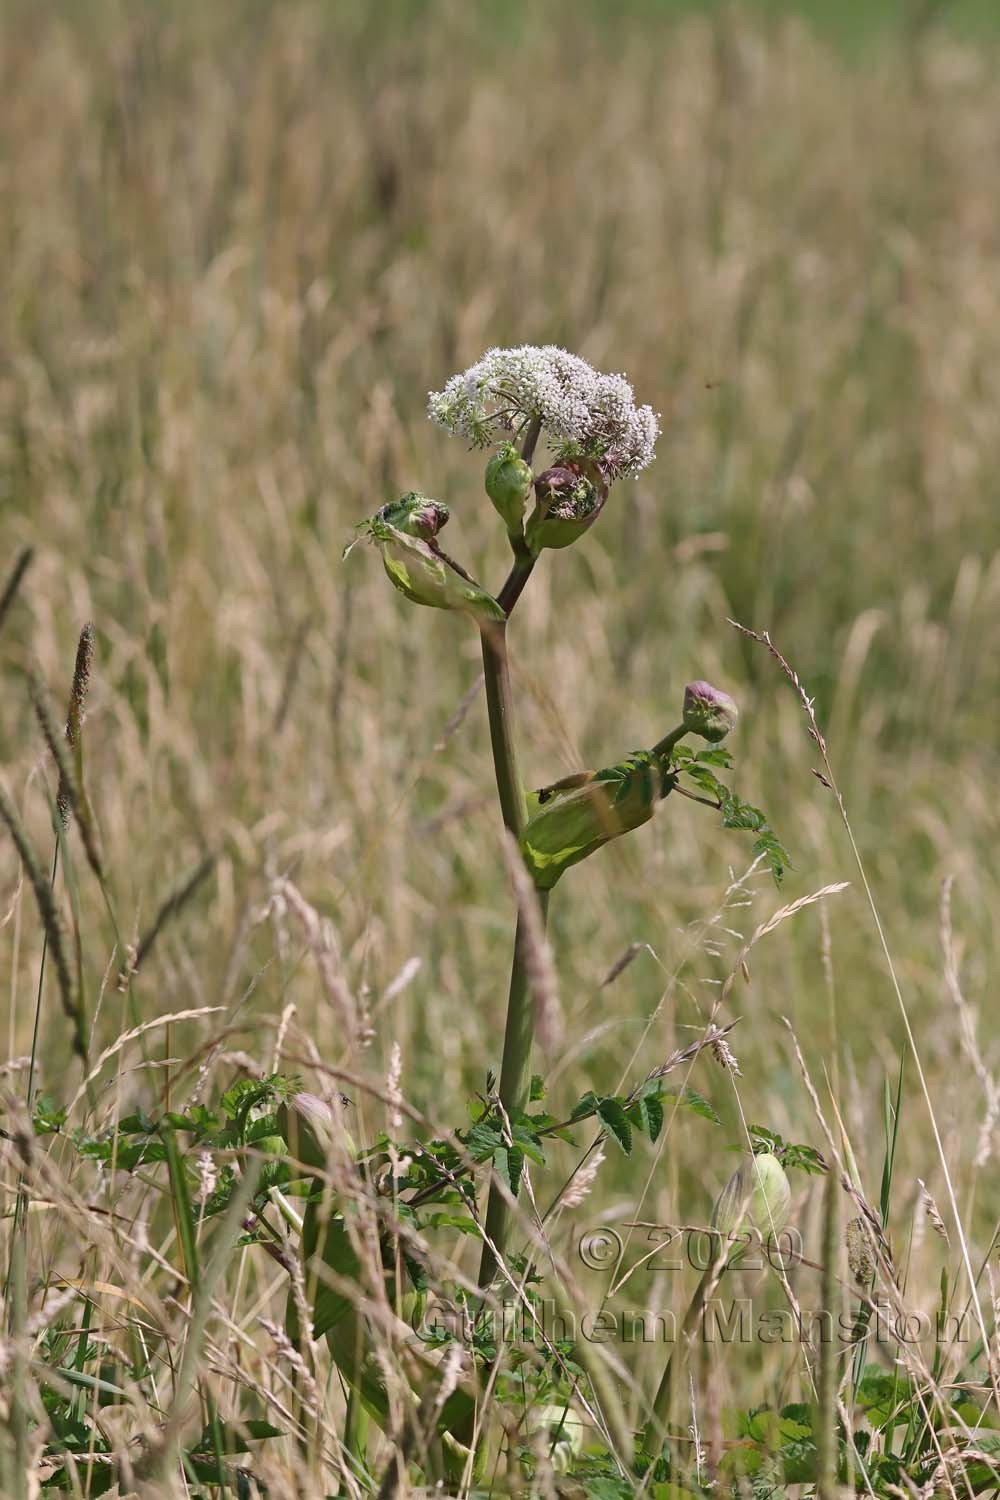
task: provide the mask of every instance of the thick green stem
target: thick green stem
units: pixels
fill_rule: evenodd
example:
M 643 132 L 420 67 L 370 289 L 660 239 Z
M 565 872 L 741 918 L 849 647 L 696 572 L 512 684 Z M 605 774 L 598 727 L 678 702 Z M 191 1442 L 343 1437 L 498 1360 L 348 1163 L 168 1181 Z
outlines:
M 513 709 L 504 625 L 485 628 L 482 637 L 486 693 L 491 740 L 499 798 L 505 828 L 519 840 L 525 824 L 525 802 L 514 737 Z M 519 917 L 517 924 L 499 1088 L 499 1101 L 508 1115 L 524 1108 L 528 1099 L 534 1022 L 525 949 L 526 939 L 524 921 Z M 486 1232 L 500 1256 L 504 1253 L 510 1229 L 511 1211 L 496 1184 L 491 1185 L 486 1217 Z M 497 1265 L 495 1253 L 487 1243 L 483 1249 L 478 1283 L 485 1288 L 492 1281 Z M 544 921 L 548 896 L 539 896 Z
M 497 601 L 509 616 L 534 568 L 536 560 L 524 545 L 515 550 L 515 561 L 509 575 L 497 597 Z
M 525 822 L 525 801 L 514 737 L 514 714 L 509 672 L 506 638 L 506 623 L 483 626 L 482 643 L 486 697 L 492 750 L 499 798 L 504 825 L 515 838 L 520 838 Z
M 668 734 L 653 747 L 652 754 L 662 757 L 666 757 L 688 732 L 683 723 Z
M 357 1384 L 351 1384 L 348 1397 L 343 1440 L 344 1454 L 355 1478 L 362 1476 L 367 1472 L 367 1456 L 369 1417 Z M 345 1479 L 340 1492 L 345 1495 L 351 1492 Z
M 679 1368 L 686 1359 L 703 1320 L 709 1298 L 714 1294 L 726 1266 L 730 1247 L 727 1239 L 722 1237 L 714 1260 L 705 1270 L 693 1294 L 683 1321 L 679 1337 L 665 1368 L 653 1402 L 651 1418 L 646 1428 L 645 1438 L 648 1451 L 652 1453 L 665 1447 Z
M 702 1275 L 685 1315 L 677 1345 L 668 1360 L 654 1399 L 648 1436 L 650 1451 L 654 1451 L 658 1433 L 661 1441 L 669 1420 L 678 1366 L 684 1357 L 703 1316 L 706 1303 L 710 1290 L 718 1281 L 718 1274 L 714 1266 L 709 1266 Z
M 504 826 L 519 841 L 526 821 L 525 795 L 517 758 L 505 623 L 482 628 L 482 647 L 490 736 L 499 798 Z M 507 1115 L 523 1109 L 528 1102 L 534 1019 L 527 964 L 525 923 L 519 914 L 516 930 L 498 1098 Z M 484 1244 L 478 1282 L 484 1288 L 491 1284 L 497 1268 L 497 1256 L 504 1255 L 510 1230 L 511 1212 L 496 1183 L 491 1184 L 484 1227 L 491 1244 Z M 511 538 L 515 555 L 512 570 L 497 598 L 508 616 L 519 599 L 536 562 L 522 538 Z M 527 427 L 521 454 L 530 464 L 541 429 L 541 420 L 535 417 Z M 548 893 L 538 896 L 543 924 L 547 915 Z
M 516 930 L 502 1062 L 498 1094 L 501 1103 L 508 1116 L 525 1108 L 529 1098 L 534 1019 L 525 946 L 527 940 L 524 921 L 519 917 Z M 497 1270 L 497 1258 L 505 1253 L 509 1236 L 512 1216 L 510 1207 L 497 1184 L 493 1183 L 490 1188 L 485 1221 L 485 1230 L 488 1242 L 483 1245 L 478 1281 L 481 1288 L 489 1287 Z M 537 896 L 543 923 L 547 914 L 548 892 Z

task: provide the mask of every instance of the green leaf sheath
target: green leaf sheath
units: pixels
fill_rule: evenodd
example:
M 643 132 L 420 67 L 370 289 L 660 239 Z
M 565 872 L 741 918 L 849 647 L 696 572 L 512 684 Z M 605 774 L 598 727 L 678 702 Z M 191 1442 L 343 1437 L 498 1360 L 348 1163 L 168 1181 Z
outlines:
M 616 838 L 643 825 L 652 817 L 658 802 L 670 788 L 661 763 L 651 752 L 637 752 L 618 764 L 598 772 L 581 773 L 531 794 L 528 800 L 529 817 L 520 844 L 526 865 L 539 891 L 551 889 L 566 870 Z

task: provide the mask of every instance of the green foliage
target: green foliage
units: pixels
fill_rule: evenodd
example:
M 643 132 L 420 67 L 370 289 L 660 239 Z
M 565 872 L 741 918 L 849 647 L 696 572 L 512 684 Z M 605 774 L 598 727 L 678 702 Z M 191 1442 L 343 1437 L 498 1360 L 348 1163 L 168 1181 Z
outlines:
M 58 1106 L 48 1095 L 40 1094 L 35 1101 L 32 1122 L 34 1133 L 38 1137 L 54 1134 L 62 1130 L 66 1120 L 66 1109 Z
M 722 815 L 723 826 L 729 829 L 751 832 L 756 835 L 752 847 L 754 858 L 762 857 L 776 884 L 780 884 L 792 860 L 763 813 L 741 798 L 715 775 L 714 768 L 730 769 L 734 765 L 730 751 L 717 747 L 695 752 L 687 745 L 677 745 L 671 751 L 670 762 L 677 775 L 713 799 Z
M 809 1146 L 787 1142 L 777 1133 L 757 1124 L 750 1124 L 748 1128 L 753 1154 L 772 1153 L 777 1157 L 785 1168 L 797 1168 L 809 1174 L 821 1174 L 827 1171 L 827 1164 L 819 1151 Z
M 629 1095 L 599 1096 L 591 1092 L 584 1094 L 575 1105 L 570 1118 L 574 1124 L 594 1116 L 607 1135 L 629 1156 L 633 1147 L 633 1131 L 639 1131 L 655 1143 L 662 1129 L 664 1120 L 664 1100 L 668 1100 L 718 1124 L 719 1117 L 705 1099 L 693 1088 L 686 1087 L 678 1093 L 665 1088 L 659 1080 L 651 1080 Z
M 288 1148 L 278 1124 L 278 1107 L 302 1087 L 299 1079 L 277 1075 L 260 1080 L 242 1078 L 222 1095 L 215 1110 L 196 1104 L 183 1113 L 168 1110 L 156 1120 L 141 1109 L 119 1119 L 116 1128 L 94 1135 L 78 1127 L 69 1133 L 69 1141 L 82 1158 L 122 1172 L 134 1172 L 165 1161 L 169 1164 L 176 1202 L 180 1203 L 194 1174 L 183 1160 L 195 1151 L 219 1154 L 216 1187 L 198 1206 L 198 1218 L 210 1218 L 225 1211 L 238 1178 L 227 1157 L 234 1152 L 254 1150 L 269 1158 L 262 1168 L 255 1203 L 265 1204 L 270 1187 L 288 1185 L 294 1175 L 286 1157 Z M 61 1131 L 66 1116 L 39 1100 L 33 1122 L 38 1135 Z M 183 1151 L 176 1143 L 178 1136 L 186 1139 Z
M 39 1369 L 45 1372 L 38 1386 L 49 1430 L 42 1454 L 46 1465 L 41 1489 L 48 1493 L 74 1492 L 73 1473 L 86 1472 L 88 1492 L 103 1495 L 120 1485 L 120 1444 L 111 1440 L 105 1425 L 123 1420 L 137 1391 L 146 1395 L 154 1411 L 158 1409 L 155 1392 L 159 1364 L 138 1345 L 136 1357 L 129 1358 L 120 1346 L 110 1358 L 104 1339 L 88 1340 L 84 1334 L 89 1308 L 84 1303 L 84 1321 L 79 1329 L 64 1315 L 44 1333 L 38 1352 Z M 189 1475 L 206 1484 L 225 1487 L 249 1497 L 260 1483 L 252 1469 L 230 1462 L 234 1455 L 247 1453 L 260 1441 L 284 1436 L 286 1429 L 248 1411 L 237 1421 L 223 1422 L 216 1418 L 184 1450 L 180 1459 Z M 132 1457 L 141 1469 L 143 1458 L 141 1448 L 135 1448 Z

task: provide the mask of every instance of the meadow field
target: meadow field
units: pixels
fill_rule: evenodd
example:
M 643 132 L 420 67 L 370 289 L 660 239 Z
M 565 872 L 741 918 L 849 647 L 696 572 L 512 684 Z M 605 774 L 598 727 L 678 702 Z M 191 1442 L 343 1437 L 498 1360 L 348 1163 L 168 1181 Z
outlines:
M 0 15 L 0 990 L 7 1004 L 0 1070 L 0 1492 L 133 1495 L 445 1493 L 681 1496 L 702 1493 L 982 1494 L 994 1489 L 1000 1048 L 994 1019 L 1000 942 L 1000 415 L 1000 49 L 978 7 L 901 7 L 851 42 L 791 10 L 548 3 L 14 3 Z M 439 1434 L 415 1449 L 393 1334 L 363 1305 L 392 1406 L 367 1432 L 325 1343 L 288 1334 L 286 1295 L 302 1298 L 294 1204 L 250 1201 L 249 1142 L 190 1123 L 234 1086 L 280 1073 L 325 1099 L 357 1146 L 469 1128 L 468 1099 L 489 1100 L 501 1056 L 515 904 L 496 799 L 477 630 L 455 612 L 413 608 L 354 529 L 389 499 L 416 489 L 451 506 L 447 550 L 496 592 L 510 555 L 483 488 L 484 457 L 427 420 L 427 396 L 492 346 L 555 343 L 628 378 L 663 423 L 654 464 L 617 485 L 585 539 L 542 557 L 507 635 L 525 782 L 534 788 L 653 744 L 677 723 L 685 683 L 708 678 L 739 703 L 731 783 L 769 818 L 792 861 L 780 887 L 711 809 L 671 796 L 650 823 L 570 872 L 553 893 L 535 1065 L 558 1120 L 584 1095 L 619 1096 L 720 1025 L 740 1071 L 705 1048 L 674 1070 L 663 1130 L 624 1153 L 615 1138 L 549 1227 L 550 1276 L 579 1315 L 684 1313 L 699 1266 L 656 1254 L 658 1226 L 704 1226 L 755 1125 L 822 1154 L 828 1174 L 788 1170 L 804 1264 L 725 1273 L 755 1316 L 828 1305 L 835 1271 L 854 1322 L 862 1278 L 840 1243 L 846 1222 L 870 1217 L 872 1298 L 924 1319 L 919 1337 L 870 1337 L 862 1360 L 838 1345 L 839 1419 L 865 1435 L 836 1472 L 807 1413 L 835 1409 L 816 1340 L 716 1335 L 690 1364 L 671 1465 L 631 1471 L 615 1438 L 642 1429 L 669 1350 L 659 1340 L 567 1339 L 586 1400 L 580 1453 L 508 1416 L 526 1366 L 503 1348 L 476 1418 L 501 1432 L 457 1470 Z M 59 773 L 41 723 L 65 720 L 79 633 L 90 621 L 95 635 L 73 819 L 52 819 Z M 592 1144 L 591 1125 L 528 1167 L 523 1234 Z M 425 1223 L 429 1307 L 450 1277 L 475 1279 L 478 1242 Z M 750 1413 L 792 1405 L 819 1464 L 800 1468 Z M 970 1316 L 946 1341 L 924 1333 L 940 1309 Z M 770 635 L 801 688 L 767 649 L 730 622 Z M 571 1400 L 549 1370 L 534 1396 Z

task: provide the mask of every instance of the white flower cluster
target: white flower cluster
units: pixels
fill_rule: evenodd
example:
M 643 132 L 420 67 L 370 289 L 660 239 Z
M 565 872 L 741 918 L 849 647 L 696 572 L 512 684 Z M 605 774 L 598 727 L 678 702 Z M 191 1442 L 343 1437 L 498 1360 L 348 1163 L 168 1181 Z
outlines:
M 555 345 L 523 346 L 507 349 L 493 348 L 467 370 L 450 378 L 442 391 L 431 393 L 428 408 L 431 420 L 483 447 L 495 442 L 499 433 L 518 433 L 536 418 L 554 449 L 564 455 L 584 455 L 598 460 L 608 480 L 638 473 L 652 461 L 659 430 L 658 418 L 649 406 L 636 407 L 632 387 L 624 376 L 601 374 L 584 360 Z

